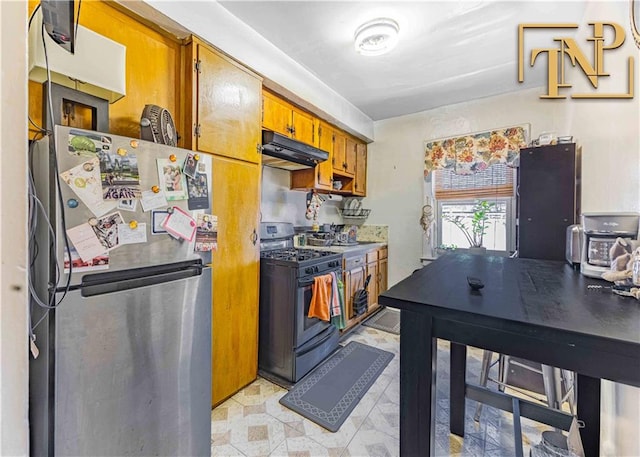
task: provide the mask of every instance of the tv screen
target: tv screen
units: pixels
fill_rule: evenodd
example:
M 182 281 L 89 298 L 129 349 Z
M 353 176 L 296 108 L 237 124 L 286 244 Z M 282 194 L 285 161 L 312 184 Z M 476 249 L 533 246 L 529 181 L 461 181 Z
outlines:
M 74 0 L 41 0 L 41 6 L 43 17 L 43 23 L 46 31 L 53 40 L 70 53 L 74 54 L 75 39 Z

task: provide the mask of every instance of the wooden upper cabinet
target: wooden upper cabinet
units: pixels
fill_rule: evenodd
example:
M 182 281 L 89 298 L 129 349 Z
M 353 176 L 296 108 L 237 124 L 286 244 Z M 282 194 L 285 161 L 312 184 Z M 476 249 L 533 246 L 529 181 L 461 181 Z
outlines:
M 346 136 L 338 131 L 334 129 L 333 140 L 333 158 L 332 162 L 333 166 L 333 171 L 340 174 L 344 174 L 345 170 L 345 148 Z
M 353 138 L 347 137 L 345 141 L 345 151 L 344 170 L 345 174 L 350 176 L 354 176 L 356 172 L 356 152 L 357 142 Z
M 292 127 L 293 125 L 292 138 L 310 145 L 318 146 L 316 131 L 316 119 L 310 114 L 293 107 L 292 108 Z
M 263 91 L 262 124 L 263 127 L 286 136 L 290 136 L 292 128 L 292 122 L 291 105 L 267 91 Z
M 356 157 L 355 164 L 356 168 L 355 172 L 353 194 L 360 196 L 366 196 L 366 175 L 367 167 L 366 163 L 367 159 L 367 149 L 366 144 L 362 143 L 357 143 L 356 148 Z
M 196 97 L 196 110 L 193 128 L 193 135 L 195 139 L 195 150 L 239 159 L 254 163 L 260 163 L 261 159 L 260 149 L 261 141 L 260 119 L 261 115 L 261 79 L 240 66 L 225 56 L 194 40 L 195 56 L 194 64 Z
M 325 161 L 320 163 L 316 168 L 318 171 L 318 184 L 323 188 L 331 189 L 333 177 L 332 167 L 333 149 L 333 129 L 327 124 L 323 122 L 319 122 L 318 133 L 318 148 L 329 153 L 329 158 Z
M 317 126 L 317 122 L 315 117 L 309 113 L 296 107 L 278 96 L 268 91 L 263 90 L 262 115 L 262 127 L 313 146 L 318 146 Z

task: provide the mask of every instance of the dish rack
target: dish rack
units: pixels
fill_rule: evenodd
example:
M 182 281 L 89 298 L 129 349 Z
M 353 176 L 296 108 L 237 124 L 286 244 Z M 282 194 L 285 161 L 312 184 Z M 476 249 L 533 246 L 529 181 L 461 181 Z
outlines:
M 342 208 L 338 208 L 339 211 L 344 221 L 351 224 L 360 225 L 366 220 L 370 213 L 372 209 L 356 209 Z

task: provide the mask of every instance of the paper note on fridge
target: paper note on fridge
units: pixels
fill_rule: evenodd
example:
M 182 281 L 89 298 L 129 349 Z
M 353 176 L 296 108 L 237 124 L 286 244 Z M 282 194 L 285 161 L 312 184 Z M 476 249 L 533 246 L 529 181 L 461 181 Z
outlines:
M 188 213 L 178 207 L 173 207 L 173 211 L 168 215 L 162 224 L 162 227 L 169 233 L 184 239 L 188 241 L 192 241 L 196 232 L 196 222 Z
M 118 224 L 118 231 L 119 241 L 120 245 L 126 244 L 147 243 L 147 236 L 146 223 L 139 223 L 135 228 L 131 228 L 128 224 Z
M 141 203 L 144 213 L 154 209 L 162 208 L 167 207 L 168 203 L 164 193 L 160 192 L 156 193 L 150 190 L 142 192 Z
M 100 180 L 100 172 L 99 159 L 96 157 L 59 174 L 62 179 L 75 193 L 86 206 L 98 217 L 116 208 L 117 202 L 113 201 L 104 201 L 102 195 L 102 186 Z
M 106 250 L 96 235 L 92 227 L 87 222 L 78 226 L 68 229 L 67 232 L 69 239 L 83 261 L 87 262 L 97 257 L 105 254 Z

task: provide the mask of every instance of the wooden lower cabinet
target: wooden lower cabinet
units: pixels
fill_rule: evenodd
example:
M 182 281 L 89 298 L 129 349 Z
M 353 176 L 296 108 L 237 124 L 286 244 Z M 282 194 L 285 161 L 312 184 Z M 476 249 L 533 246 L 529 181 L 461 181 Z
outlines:
M 361 265 L 344 271 L 345 310 L 347 317 L 347 327 L 349 327 L 351 321 L 354 321 L 360 317 L 356 316 L 354 311 L 353 302 L 354 293 L 363 286 L 365 277 L 365 267 Z
M 346 327 L 342 332 L 346 332 L 378 310 L 380 306 L 378 303 L 378 295 L 387 289 L 387 279 L 388 251 L 386 246 L 381 248 L 374 248 L 370 251 L 353 256 L 347 256 L 344 261 L 343 265 L 344 291 L 344 298 L 346 317 Z M 362 288 L 368 275 L 371 275 L 371 279 L 367 288 L 368 292 L 368 308 L 367 312 L 359 316 L 355 316 L 353 308 L 353 295 L 357 290 Z
M 218 216 L 218 250 L 213 254 L 212 360 L 212 403 L 217 405 L 257 378 L 259 278 L 259 244 L 257 238 L 259 223 L 260 189 L 260 165 L 213 155 L 213 192 L 212 213 Z
M 384 292 L 388 289 L 387 281 L 388 281 L 388 259 L 383 259 L 378 262 L 379 273 L 378 286 L 378 294 L 382 294 Z

